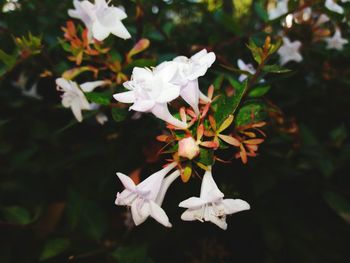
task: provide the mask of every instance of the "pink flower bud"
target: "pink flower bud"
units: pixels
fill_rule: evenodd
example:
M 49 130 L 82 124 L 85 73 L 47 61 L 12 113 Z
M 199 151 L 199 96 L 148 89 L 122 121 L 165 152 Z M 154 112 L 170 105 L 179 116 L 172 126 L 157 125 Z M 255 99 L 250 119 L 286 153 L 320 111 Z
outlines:
M 199 154 L 200 150 L 198 145 L 194 139 L 193 137 L 189 137 L 182 139 L 179 141 L 179 145 L 178 152 L 179 156 L 184 157 L 190 160 L 191 160 Z

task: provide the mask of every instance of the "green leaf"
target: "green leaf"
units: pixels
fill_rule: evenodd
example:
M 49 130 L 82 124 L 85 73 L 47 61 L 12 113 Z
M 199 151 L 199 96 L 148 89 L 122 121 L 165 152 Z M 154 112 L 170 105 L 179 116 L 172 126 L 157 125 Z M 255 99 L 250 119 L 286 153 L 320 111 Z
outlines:
M 287 73 L 292 71 L 289 69 L 284 68 L 278 65 L 267 65 L 265 66 L 264 66 L 262 70 L 265 72 L 272 73 L 279 73 L 277 74 L 283 73 Z
M 87 199 L 87 198 L 71 188 L 69 191 L 66 211 L 68 222 L 72 230 L 77 229 L 89 238 L 96 240 L 101 239 L 104 234 L 106 230 L 107 222 L 107 218 L 105 212 L 97 203 L 92 200 Z
M 128 109 L 118 108 L 113 108 L 111 112 L 112 114 L 112 118 L 117 122 L 121 122 L 125 120 L 127 116 L 128 111 L 126 110 Z
M 6 221 L 7 221 L 14 224 L 26 225 L 32 222 L 32 219 L 30 214 L 28 210 L 22 207 L 16 206 L 12 206 L 8 207 L 4 207 L 0 209 L 1 212 Z
M 348 223 L 350 224 L 350 202 L 335 192 L 328 191 L 324 193 L 323 196 L 328 205 L 344 220 Z
M 281 38 L 279 39 L 278 39 L 276 43 L 272 44 L 271 45 L 270 49 L 269 50 L 269 55 L 271 55 L 278 51 L 281 46 L 283 43 L 282 38 Z
M 16 62 L 16 56 L 10 55 L 5 52 L 4 51 L 0 49 L 0 61 L 1 61 L 9 68 L 13 66 Z
M 248 93 L 249 97 L 253 97 L 254 98 L 260 97 L 264 95 L 270 90 L 270 86 L 266 85 L 262 86 L 255 87 L 254 89 L 253 89 Z
M 44 247 L 40 257 L 40 261 L 44 261 L 59 255 L 60 254 L 64 252 L 68 248 L 70 244 L 70 240 L 65 238 L 56 238 L 58 239 L 54 239 L 47 241 Z
M 247 87 L 247 81 L 240 83 L 234 79 L 229 77 L 228 79 L 231 85 L 234 89 L 235 90 L 235 94 L 233 96 L 229 97 L 224 95 L 219 98 L 215 103 L 216 109 L 214 116 L 218 127 L 221 125 L 223 121 L 227 119 L 230 114 L 234 115 L 234 114 L 240 103 Z
M 200 153 L 198 158 L 196 158 L 198 162 L 203 164 L 207 166 L 210 165 L 212 165 L 214 162 L 214 151 L 210 149 L 204 148 L 200 148 Z
M 107 105 L 106 106 L 110 104 L 111 96 L 112 95 L 108 92 L 109 93 L 95 92 L 87 92 L 89 93 L 85 93 L 85 95 L 88 100 L 97 104 L 103 105 Z
M 111 256 L 119 262 L 126 263 L 152 263 L 153 261 L 148 255 L 148 250 L 147 248 L 144 244 L 143 246 L 123 247 L 121 247 L 115 250 L 111 253 Z
M 224 79 L 224 75 L 222 74 L 221 74 L 217 77 L 216 77 L 213 83 L 215 90 L 219 90 L 222 85 Z
M 219 23 L 227 30 L 235 34 L 236 35 L 241 35 L 242 33 L 240 23 L 239 25 L 238 20 L 235 19 L 231 16 L 225 13 L 221 10 L 219 10 L 214 13 L 214 17 L 217 21 Z
M 267 22 L 268 20 L 268 15 L 265 9 L 260 2 L 256 2 L 254 5 L 254 9 L 257 14 L 262 20 L 262 21 Z
M 245 125 L 258 122 L 263 120 L 266 116 L 265 105 L 262 103 L 255 101 L 251 101 L 253 102 L 248 103 L 240 108 L 235 118 L 235 123 L 236 127 L 244 126 Z
M 249 42 L 250 43 L 246 46 L 249 48 L 254 59 L 258 64 L 260 64 L 262 60 L 261 55 L 262 55 L 262 51 L 261 48 L 258 47 L 252 39 L 250 39 Z

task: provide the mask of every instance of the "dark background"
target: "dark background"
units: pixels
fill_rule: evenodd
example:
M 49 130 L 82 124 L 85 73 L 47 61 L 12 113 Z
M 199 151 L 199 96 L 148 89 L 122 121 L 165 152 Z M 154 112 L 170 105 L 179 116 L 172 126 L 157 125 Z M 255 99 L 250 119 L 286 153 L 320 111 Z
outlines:
M 12 38 L 29 34 L 42 35 L 43 48 L 42 53 L 20 62 L 10 70 L 3 69 L 4 74 L 0 80 L 0 262 L 84 262 L 121 262 L 125 263 L 162 262 L 350 262 L 350 207 L 349 176 L 350 146 L 348 137 L 350 94 L 350 49 L 347 45 L 343 52 L 325 50 L 325 43 L 312 43 L 308 25 L 295 25 L 288 34 L 303 42 L 303 62 L 299 64 L 291 63 L 286 66 L 294 71 L 288 74 L 266 77 L 272 87 L 265 100 L 278 106 L 283 123 L 269 116 L 266 141 L 259 150 L 259 155 L 244 165 L 238 160 L 230 164 L 217 164 L 213 170 L 216 181 L 227 197 L 241 198 L 250 202 L 251 210 L 227 217 L 229 227 L 226 232 L 209 223 L 180 221 L 181 210 L 177 203 L 199 192 L 200 182 L 197 177 L 184 184 L 180 181 L 174 183 L 168 192 L 163 206 L 174 226 L 167 230 L 150 219 L 136 229 L 128 224 L 126 209 L 114 205 L 115 194 L 123 188 L 114 174 L 118 171 L 126 174 L 142 167 L 142 175 L 146 176 L 158 170 L 163 161 L 154 155 L 160 147 L 154 139 L 161 132 L 162 124 L 149 115 L 133 121 L 130 113 L 124 122 L 116 123 L 112 119 L 102 127 L 92 118 L 87 117 L 81 125 L 74 122 L 71 111 L 60 106 L 60 99 L 53 80 L 74 64 L 68 61 L 58 41 L 63 35 L 61 29 L 68 17 L 67 10 L 72 7 L 71 1 L 35 0 L 19 0 L 20 8 L 12 12 L 0 13 L 0 48 L 9 53 L 16 52 Z M 238 58 L 253 62 L 246 44 L 251 36 L 260 40 L 265 34 L 262 30 L 266 25 L 259 7 L 265 6 L 265 1 L 221 1 L 172 1 L 111 1 L 115 5 L 123 4 L 129 16 L 124 22 L 133 36 L 130 41 L 115 40 L 113 47 L 122 52 L 129 49 L 141 36 L 150 39 L 152 45 L 142 56 L 160 61 L 180 54 L 191 55 L 194 46 L 207 47 L 218 55 L 217 61 L 201 83 L 205 87 L 225 70 L 219 65 L 225 62 L 235 66 Z M 23 71 L 28 77 L 27 88 L 36 82 L 43 100 L 27 99 L 13 84 Z M 136 5 L 142 6 L 145 15 L 139 19 L 135 19 Z M 272 21 L 271 25 L 272 35 L 281 27 L 279 21 Z M 47 68 L 54 75 L 45 79 L 38 76 Z M 349 37 L 349 26 L 342 23 L 344 38 Z M 311 0 L 314 10 L 323 10 L 322 4 Z M 292 124 L 299 128 L 293 133 L 285 132 Z M 330 14 L 334 23 L 340 23 L 341 17 Z M 7 2 L 0 0 L 0 8 Z

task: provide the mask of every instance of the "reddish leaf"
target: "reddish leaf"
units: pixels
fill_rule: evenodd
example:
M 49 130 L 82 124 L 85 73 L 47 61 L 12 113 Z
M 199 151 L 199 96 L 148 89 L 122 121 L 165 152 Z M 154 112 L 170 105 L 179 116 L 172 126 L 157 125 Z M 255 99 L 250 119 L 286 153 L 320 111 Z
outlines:
M 250 140 L 245 140 L 244 143 L 247 144 L 254 144 L 252 145 L 260 144 L 264 142 L 264 139 L 248 139 Z
M 132 56 L 133 56 L 143 51 L 149 47 L 150 43 L 150 41 L 149 40 L 144 38 L 145 39 L 140 39 L 135 45 L 128 53 L 126 57 L 127 62 L 128 64 L 131 60 Z
M 231 136 L 219 134 L 218 137 L 221 139 L 225 142 L 231 145 L 238 147 L 241 145 L 240 141 L 235 138 Z

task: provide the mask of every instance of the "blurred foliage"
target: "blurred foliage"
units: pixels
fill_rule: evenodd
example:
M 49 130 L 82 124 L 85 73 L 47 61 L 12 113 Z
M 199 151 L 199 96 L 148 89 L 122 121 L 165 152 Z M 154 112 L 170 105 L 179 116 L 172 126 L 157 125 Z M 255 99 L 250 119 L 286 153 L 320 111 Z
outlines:
M 137 116 L 123 108 L 116 107 L 107 112 L 110 120 L 102 127 L 96 122 L 93 111 L 86 114 L 84 122 L 78 125 L 69 111 L 62 108 L 53 80 L 76 65 L 73 61 L 67 61 L 68 52 L 62 49 L 62 30 L 68 18 L 67 10 L 72 7 L 71 1 L 37 0 L 18 0 L 13 11 L 0 12 L 0 201 L 0 262 L 121 262 L 126 263 L 161 262 L 349 262 L 350 225 L 350 181 L 348 164 L 350 160 L 349 121 L 350 87 L 349 46 L 342 52 L 325 50 L 323 42 L 311 45 L 309 27 L 298 23 L 289 34 L 305 43 L 304 64 L 289 63 L 289 73 L 267 75 L 265 83 L 256 83 L 244 105 L 237 109 L 234 125 L 241 126 L 251 123 L 253 117 L 268 120 L 267 139 L 259 152 L 259 156 L 245 165 L 238 161 L 225 165 L 217 164 L 217 179 L 225 195 L 246 199 L 252 206 L 251 211 L 229 217 L 229 229 L 224 232 L 211 225 L 196 223 L 181 222 L 178 203 L 199 189 L 199 180 L 192 180 L 186 184 L 178 182 L 167 192 L 170 197 L 164 207 L 175 226 L 171 229 L 164 229 L 150 220 L 138 228 L 133 228 L 127 211 L 114 205 L 115 193 L 122 188 L 115 176 L 115 171 L 132 172 L 141 167 L 143 176 L 157 170 L 161 156 L 155 156 L 161 147 L 155 139 L 161 128 L 160 123 L 149 115 Z M 112 44 L 118 52 L 107 54 L 113 59 L 122 60 L 124 53 L 131 66 L 123 68 L 123 74 L 129 75 L 134 65 L 150 66 L 180 54 L 190 55 L 198 47 L 213 50 L 217 55 L 217 61 L 205 78 L 200 79 L 201 87 L 208 87 L 212 82 L 217 92 L 243 91 L 244 86 L 236 80 L 238 74 L 229 70 L 227 66 L 235 67 L 238 57 L 251 62 L 260 59 L 252 55 L 245 44 L 262 46 L 266 36 L 280 21 L 267 25 L 266 1 L 186 0 L 114 0 L 113 5 L 124 5 L 129 17 L 125 22 L 134 39 L 126 41 L 116 39 Z M 103 104 L 108 96 L 92 92 L 87 95 L 89 100 Z M 149 39 L 148 48 L 141 53 L 132 47 L 141 39 Z M 91 68 L 82 68 L 78 80 L 89 80 Z M 219 105 L 236 103 L 234 97 L 220 97 Z M 42 99 L 24 95 L 35 86 Z M 285 69 L 269 67 L 264 72 L 279 72 Z M 321 1 L 306 1 L 316 5 L 316 9 L 322 9 Z M 0 0 L 0 11 L 11 1 Z M 336 14 L 329 14 L 338 23 L 343 19 Z M 224 121 L 231 112 L 219 111 Z M 232 159 L 232 153 L 225 152 L 223 158 Z M 343 35 L 349 39 L 349 31 L 344 31 Z M 276 62 L 278 57 L 272 57 L 271 61 Z

